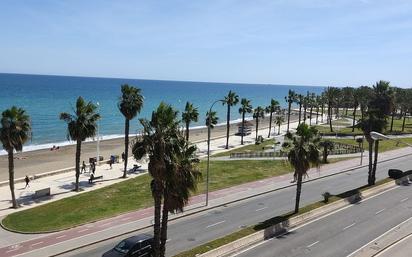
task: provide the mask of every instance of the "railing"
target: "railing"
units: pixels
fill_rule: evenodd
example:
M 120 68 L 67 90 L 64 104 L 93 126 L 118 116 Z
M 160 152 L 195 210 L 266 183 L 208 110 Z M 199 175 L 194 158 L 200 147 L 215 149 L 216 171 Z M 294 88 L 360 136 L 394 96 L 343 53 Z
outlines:
M 252 152 L 234 153 L 230 153 L 230 158 L 261 158 L 280 157 L 286 157 L 287 155 L 286 153 L 282 152 L 267 152 L 260 151 L 256 152 Z M 362 149 L 358 146 L 353 145 L 334 142 L 334 148 L 331 150 L 329 150 L 329 154 L 332 155 L 351 154 L 356 153 L 360 153 Z M 320 150 L 323 151 L 322 147 L 320 147 Z

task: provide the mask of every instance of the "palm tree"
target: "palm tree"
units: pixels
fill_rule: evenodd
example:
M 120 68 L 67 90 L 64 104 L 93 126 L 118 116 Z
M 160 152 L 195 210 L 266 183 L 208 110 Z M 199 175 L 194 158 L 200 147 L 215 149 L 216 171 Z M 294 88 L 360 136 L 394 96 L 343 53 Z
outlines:
M 304 96 L 302 94 L 298 94 L 300 95 L 297 95 L 297 97 L 295 101 L 299 106 L 299 115 L 298 124 L 302 123 L 301 122 L 301 119 L 302 107 L 304 103 Z
M 152 112 L 151 120 L 140 119 L 140 122 L 143 127 L 143 132 L 141 136 L 137 138 L 132 148 L 132 152 L 135 159 L 139 160 L 148 154 L 149 159 L 148 170 L 152 178 L 151 183 L 151 189 L 154 202 L 154 242 L 153 244 L 154 256 L 160 256 L 161 248 L 160 238 L 161 236 L 161 224 L 162 200 L 164 200 L 164 195 L 166 183 L 171 176 L 172 166 L 171 160 L 174 154 L 175 144 L 179 138 L 179 122 L 177 118 L 178 112 L 174 110 L 171 106 L 161 102 L 157 109 Z
M 356 117 L 357 108 L 359 107 L 359 100 L 361 96 L 360 95 L 361 92 L 360 92 L 359 88 L 358 88 L 354 90 L 353 95 L 353 116 L 352 127 L 352 131 L 353 133 L 355 129 Z
M 67 137 L 70 140 L 76 141 L 75 168 L 75 174 L 76 178 L 75 191 L 79 191 L 80 160 L 81 154 L 81 143 L 88 138 L 95 136 L 97 128 L 97 120 L 100 119 L 100 115 L 96 111 L 97 107 L 91 102 L 86 103 L 82 97 L 78 97 L 76 104 L 76 108 L 73 114 L 65 113 L 60 113 L 60 119 L 66 122 L 68 126 L 68 130 Z
M 3 146 L 3 149 L 7 151 L 8 155 L 9 175 L 9 185 L 11 193 L 12 199 L 12 208 L 18 208 L 18 204 L 15 196 L 14 187 L 14 151 L 20 152 L 23 148 L 24 143 L 30 138 L 31 134 L 31 130 L 30 119 L 23 109 L 14 106 L 9 109 L 3 111 L 1 121 L 0 136 L 0 140 Z
M 319 118 L 319 109 L 322 103 L 321 104 L 322 100 L 320 95 L 317 95 L 315 99 L 314 104 L 316 107 L 316 123 L 317 125 L 319 121 L 318 116 Z M 323 114 L 322 115 L 323 117 Z
M 227 114 L 226 139 L 226 145 L 225 149 L 228 149 L 229 147 L 229 137 L 230 119 L 230 107 L 236 105 L 239 101 L 239 96 L 234 92 L 233 92 L 230 90 L 227 96 L 225 96 L 223 101 L 223 105 L 227 104 Z
M 376 178 L 376 171 L 379 148 L 379 140 L 374 141 L 371 137 L 370 132 L 374 131 L 377 132 L 382 133 L 387 124 L 386 118 L 390 113 L 392 106 L 392 92 L 390 88 L 389 82 L 383 81 L 379 81 L 373 86 L 372 91 L 372 97 L 368 103 L 367 110 L 364 117 L 358 125 L 363 131 L 369 147 L 369 160 L 368 181 L 368 185 L 374 185 Z
M 273 112 L 275 112 L 279 111 L 280 108 L 279 103 L 277 100 L 273 99 L 271 99 L 271 101 L 270 105 L 265 108 L 266 113 L 268 113 L 270 114 L 269 121 L 269 126 L 268 139 L 270 136 L 272 125 L 272 120 Z
M 290 119 L 291 111 L 291 106 L 296 100 L 297 95 L 296 94 L 294 91 L 289 89 L 288 94 L 288 95 L 285 99 L 288 104 L 288 108 L 287 125 L 287 132 L 289 132 Z
M 186 128 L 185 133 L 186 131 L 186 140 L 189 140 L 189 126 L 192 121 L 197 122 L 199 116 L 198 109 L 194 107 L 192 103 L 187 102 L 185 107 L 185 111 L 182 114 L 182 120 L 185 124 Z
M 168 218 L 169 213 L 183 212 L 184 206 L 188 205 L 190 194 L 191 192 L 195 192 L 197 188 L 197 184 L 201 178 L 201 174 L 198 168 L 199 159 L 196 156 L 197 147 L 194 145 L 190 145 L 186 139 L 180 136 L 176 138 L 172 150 L 173 154 L 168 165 L 167 178 L 166 176 L 164 195 L 164 203 L 162 213 L 162 222 L 160 240 L 160 256 L 165 256 L 167 236 Z
M 315 93 L 310 93 L 308 99 L 308 104 L 310 108 L 309 119 L 309 124 L 311 127 L 312 123 L 312 118 L 313 108 L 316 104 L 316 97 Z
M 141 93 L 141 89 L 136 87 L 130 86 L 127 84 L 123 84 L 125 85 L 121 85 L 121 92 L 122 94 L 119 100 L 118 104 L 118 108 L 125 118 L 125 148 L 124 152 L 125 154 L 124 165 L 123 178 L 126 178 L 127 173 L 127 169 L 129 148 L 129 138 L 130 120 L 136 117 L 141 110 L 143 105 L 144 99 Z
M 275 123 L 278 127 L 278 135 L 280 135 L 280 129 L 281 125 L 284 121 L 284 117 L 280 115 L 279 115 L 275 117 Z
M 241 107 L 239 108 L 239 112 L 242 116 L 242 126 L 241 141 L 241 145 L 243 145 L 243 139 L 245 131 L 245 114 L 248 113 L 252 113 L 252 108 L 251 101 L 245 98 L 242 98 L 241 101 Z
M 328 114 L 329 123 L 330 127 L 330 132 L 333 132 L 332 121 L 332 109 L 336 102 L 339 94 L 339 89 L 335 87 L 327 87 L 327 88 L 325 91 L 325 96 L 327 100 Z
M 213 129 L 214 127 L 218 122 L 219 118 L 217 117 L 217 113 L 216 111 L 212 111 L 210 114 L 210 119 L 211 123 L 210 124 L 210 128 Z M 207 112 L 206 115 L 205 125 L 208 127 L 209 125 L 209 112 Z
M 322 162 L 324 163 L 328 163 L 327 159 L 330 150 L 333 150 L 334 146 L 334 142 L 330 140 L 324 140 L 326 141 L 321 141 L 319 144 L 319 146 L 323 148 L 323 157 Z
M 287 153 L 289 163 L 294 167 L 294 177 L 297 182 L 295 208 L 294 212 L 297 213 L 299 212 L 299 207 L 301 191 L 302 187 L 303 177 L 307 175 L 307 169 L 308 171 L 312 164 L 318 166 L 320 162 L 319 157 L 320 156 L 318 146 L 319 140 L 318 131 L 314 127 L 310 127 L 306 124 L 303 123 L 298 125 L 296 134 L 287 133 L 286 137 L 288 140 L 282 145 Z
M 259 122 L 259 118 L 264 118 L 264 109 L 260 106 L 259 106 L 255 109 L 254 109 L 253 113 L 253 117 L 256 121 L 256 135 L 255 139 L 257 142 L 258 136 L 258 130 Z

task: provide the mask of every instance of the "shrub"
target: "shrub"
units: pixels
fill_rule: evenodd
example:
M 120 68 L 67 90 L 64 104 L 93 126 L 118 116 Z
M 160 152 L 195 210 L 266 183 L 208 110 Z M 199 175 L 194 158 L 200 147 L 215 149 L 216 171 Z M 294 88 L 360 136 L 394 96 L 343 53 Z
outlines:
M 398 179 L 403 177 L 404 175 L 402 171 L 397 169 L 389 169 L 388 172 L 388 176 L 393 179 Z
M 331 195 L 329 192 L 324 192 L 322 195 L 324 199 L 324 203 L 328 203 L 329 201 L 329 197 L 330 199 Z

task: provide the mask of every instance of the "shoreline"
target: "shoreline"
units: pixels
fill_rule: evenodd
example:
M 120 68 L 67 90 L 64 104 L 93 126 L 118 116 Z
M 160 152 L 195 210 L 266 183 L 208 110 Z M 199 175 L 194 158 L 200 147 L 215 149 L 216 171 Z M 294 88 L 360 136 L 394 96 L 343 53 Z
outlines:
M 75 155 L 75 144 L 70 145 L 60 146 L 59 150 L 50 151 L 50 148 L 23 152 L 15 154 L 15 179 L 23 178 L 27 175 L 30 176 L 62 169 L 69 169 L 74 167 Z M 120 155 L 124 150 L 124 137 L 120 137 L 100 141 L 100 155 L 107 159 L 111 155 Z M 96 146 L 96 141 L 82 143 L 81 161 L 88 163 L 89 158 L 95 157 L 97 153 Z M 189 134 L 189 140 L 192 142 L 201 142 L 207 140 L 207 126 L 191 128 Z M 8 160 L 7 155 L 0 155 L 0 181 L 4 181 L 8 180 Z M 211 130 L 211 139 L 221 137 L 226 135 L 226 124 L 220 124 L 220 125 Z M 230 127 L 230 135 L 234 135 L 237 131 L 238 120 L 232 120 Z M 268 128 L 269 119 L 267 118 L 260 121 L 260 129 Z M 134 135 L 130 137 L 130 144 L 131 146 L 135 137 Z M 291 123 L 298 117 L 294 116 L 291 116 Z M 252 133 L 256 132 L 254 125 L 252 128 Z M 267 134 L 266 133 L 262 135 L 266 138 Z

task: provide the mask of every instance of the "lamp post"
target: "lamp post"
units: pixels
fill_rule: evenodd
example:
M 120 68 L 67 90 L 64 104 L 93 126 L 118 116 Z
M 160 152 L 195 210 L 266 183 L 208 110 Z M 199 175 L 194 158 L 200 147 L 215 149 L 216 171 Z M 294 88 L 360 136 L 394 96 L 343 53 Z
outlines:
M 211 128 L 211 114 L 213 106 L 218 102 L 222 102 L 225 100 L 217 100 L 210 106 L 209 110 L 207 120 L 208 118 L 208 131 L 207 150 L 207 164 L 206 183 L 206 196 L 205 205 L 208 206 L 209 196 L 209 178 L 210 160 L 210 146 Z
M 370 134 L 371 138 L 376 141 L 377 140 L 390 140 L 407 145 L 407 146 L 412 147 L 412 144 L 407 143 L 397 139 L 391 138 L 387 136 L 377 132 L 373 131 L 371 131 Z
M 96 160 L 98 167 L 100 163 L 100 157 L 99 159 L 100 151 L 100 137 L 99 133 L 100 123 L 100 119 L 98 120 L 97 129 L 97 156 Z M 97 104 L 96 103 L 98 109 L 98 113 L 100 110 L 100 105 L 98 101 Z

